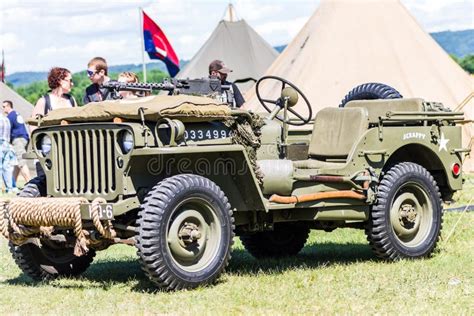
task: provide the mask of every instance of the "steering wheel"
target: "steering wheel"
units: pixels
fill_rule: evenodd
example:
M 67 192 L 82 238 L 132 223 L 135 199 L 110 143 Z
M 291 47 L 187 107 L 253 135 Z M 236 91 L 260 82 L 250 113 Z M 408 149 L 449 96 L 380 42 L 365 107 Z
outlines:
M 256 94 L 259 101 L 267 112 L 272 113 L 276 108 L 280 108 L 278 112 L 284 108 L 285 101 L 282 96 L 276 100 L 263 99 L 260 94 L 259 87 L 261 82 L 269 79 L 279 81 L 282 83 L 281 91 L 283 91 L 287 85 L 294 89 L 297 93 L 297 95 L 301 95 L 308 109 L 308 115 L 305 117 L 302 116 L 291 107 L 293 106 L 288 106 L 287 109 L 290 113 L 294 114 L 302 122 L 294 122 L 290 120 L 285 121 L 285 119 L 278 115 L 274 116 L 279 120 L 284 123 L 291 125 L 300 126 L 307 124 L 312 118 L 312 109 L 310 104 L 306 97 L 295 85 L 284 79 L 280 77 L 274 76 L 264 76 L 257 81 L 256 88 Z M 269 103 L 277 106 L 272 111 L 268 105 Z

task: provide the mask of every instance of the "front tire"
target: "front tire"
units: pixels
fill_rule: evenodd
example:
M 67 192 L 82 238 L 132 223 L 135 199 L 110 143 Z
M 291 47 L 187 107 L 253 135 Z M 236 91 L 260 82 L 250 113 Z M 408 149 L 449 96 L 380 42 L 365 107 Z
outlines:
M 33 238 L 32 241 L 19 246 L 9 243 L 10 251 L 16 263 L 21 270 L 32 279 L 36 281 L 50 280 L 59 277 L 68 277 L 80 275 L 89 267 L 92 262 L 95 255 L 95 250 L 89 250 L 85 255 L 78 257 L 74 255 L 74 249 L 62 246 L 60 243 Z M 28 182 L 18 196 L 32 198 L 38 197 L 46 195 L 46 182 L 45 177 L 37 177 Z
M 138 232 L 137 241 L 138 255 L 142 268 L 151 281 L 159 287 L 168 290 L 177 290 L 185 288 L 192 288 L 214 282 L 224 270 L 230 259 L 234 233 L 234 225 L 233 214 L 227 198 L 224 193 L 215 183 L 208 179 L 197 175 L 184 174 L 170 177 L 157 184 L 148 194 L 138 215 Z
M 298 254 L 304 246 L 309 236 L 310 230 L 306 225 L 295 223 L 275 223 L 273 231 L 265 231 L 241 236 L 240 238 L 246 250 L 254 257 L 258 259 L 265 258 L 279 258 L 287 256 L 293 256 Z
M 428 171 L 420 165 L 409 162 L 404 162 L 393 166 L 384 176 L 378 187 L 377 203 L 372 208 L 366 230 L 367 238 L 373 250 L 377 256 L 384 259 L 393 260 L 405 258 L 416 258 L 429 257 L 435 248 L 441 232 L 443 211 L 441 201 L 441 196 L 437 185 L 434 179 Z

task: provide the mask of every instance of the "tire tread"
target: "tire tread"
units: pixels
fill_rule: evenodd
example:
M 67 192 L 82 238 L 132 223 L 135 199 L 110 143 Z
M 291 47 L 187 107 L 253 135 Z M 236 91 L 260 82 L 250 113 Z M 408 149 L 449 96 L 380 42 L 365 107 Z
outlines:
M 191 283 L 177 278 L 166 265 L 162 256 L 159 252 L 156 245 L 158 241 L 154 232 L 159 230 L 163 224 L 163 219 L 167 208 L 173 200 L 176 193 L 191 188 L 205 188 L 211 191 L 218 196 L 225 206 L 225 213 L 229 216 L 231 224 L 231 230 L 229 250 L 223 259 L 224 262 L 216 273 L 203 284 L 213 283 L 225 269 L 228 265 L 231 255 L 235 227 L 232 209 L 225 194 L 215 183 L 208 179 L 203 177 L 191 174 L 180 174 L 165 179 L 152 188 L 145 198 L 140 211 L 139 210 L 137 223 L 138 227 L 138 235 L 136 239 L 137 252 L 143 271 L 153 283 L 165 290 L 177 290 L 185 288 L 192 288 L 201 285 Z
M 439 240 L 441 233 L 443 221 L 442 201 L 440 192 L 436 182 L 430 173 L 423 167 L 417 164 L 409 162 L 403 162 L 395 165 L 385 174 L 380 183 L 378 188 L 377 203 L 373 206 L 369 215 L 369 221 L 366 226 L 365 232 L 370 246 L 375 254 L 379 257 L 386 260 L 396 260 L 404 258 L 414 258 L 408 254 L 401 252 L 396 246 L 395 242 L 388 233 L 391 228 L 385 217 L 389 206 L 388 196 L 393 188 L 396 180 L 404 174 L 411 173 L 426 179 L 436 194 L 436 201 L 431 201 L 437 203 L 432 206 L 440 208 L 440 220 L 439 229 L 433 243 L 429 246 L 421 257 L 427 257 L 431 256 Z

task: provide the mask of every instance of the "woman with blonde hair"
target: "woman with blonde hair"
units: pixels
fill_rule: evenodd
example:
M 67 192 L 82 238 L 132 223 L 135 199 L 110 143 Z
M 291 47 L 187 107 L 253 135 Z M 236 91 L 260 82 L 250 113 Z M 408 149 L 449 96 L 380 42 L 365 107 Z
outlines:
M 135 73 L 131 72 L 123 72 L 119 74 L 118 77 L 117 81 L 125 83 L 138 83 L 139 81 L 138 77 Z M 130 91 L 120 91 L 119 93 L 122 97 L 123 98 L 137 97 L 137 95 Z
M 139 81 L 138 77 L 135 73 L 131 72 L 123 72 L 118 75 L 118 80 L 119 82 L 134 83 L 138 83 Z

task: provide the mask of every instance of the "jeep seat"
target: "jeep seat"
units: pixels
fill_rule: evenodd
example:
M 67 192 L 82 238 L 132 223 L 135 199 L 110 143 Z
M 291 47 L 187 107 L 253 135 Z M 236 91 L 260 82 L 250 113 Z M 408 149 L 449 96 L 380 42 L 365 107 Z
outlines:
M 324 168 L 337 168 L 345 165 L 347 157 L 362 135 L 367 129 L 369 123 L 367 109 L 362 107 L 354 107 L 352 108 L 325 108 L 318 112 L 314 122 L 314 126 L 308 152 L 309 159 L 294 162 L 294 167 L 303 169 Z
M 309 159 L 297 161 L 285 160 L 258 160 L 260 170 L 263 175 L 263 194 L 273 194 L 273 193 L 286 195 L 291 194 L 295 176 L 298 175 L 298 170 L 307 169 L 336 169 L 343 168 L 346 164 L 346 160 L 354 146 L 356 146 L 359 140 L 368 127 L 368 116 L 366 108 L 358 107 L 353 108 L 326 108 L 318 112 L 315 119 L 311 142 L 309 148 Z
M 417 98 L 403 98 L 401 99 L 390 99 L 382 100 L 384 99 L 370 100 L 356 100 L 348 102 L 345 106 L 345 108 L 352 108 L 361 107 L 366 108 L 368 112 L 369 120 L 370 124 L 379 124 L 379 118 L 386 116 L 387 112 L 420 112 L 424 111 L 423 99 Z

